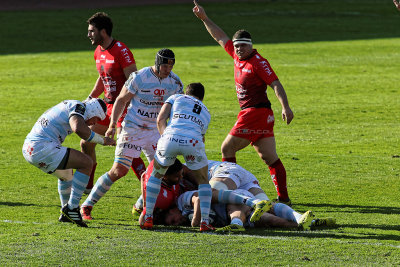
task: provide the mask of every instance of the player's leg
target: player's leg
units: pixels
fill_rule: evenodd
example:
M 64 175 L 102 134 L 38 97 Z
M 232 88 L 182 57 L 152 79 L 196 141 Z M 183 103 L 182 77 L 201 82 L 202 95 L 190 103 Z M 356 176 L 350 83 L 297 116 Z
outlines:
M 251 141 L 246 139 L 228 134 L 223 142 L 221 146 L 222 157 L 222 161 L 227 161 L 236 163 L 236 152 L 248 146 L 251 142 Z
M 93 166 L 91 171 L 90 176 L 88 183 L 86 187 L 85 193 L 89 193 L 90 191 L 93 187 L 95 171 L 97 166 L 97 161 L 95 149 L 96 145 L 96 143 L 89 142 L 85 140 L 82 139 L 80 143 L 81 149 L 82 152 L 88 155 L 92 158 L 93 162 Z M 97 124 L 90 126 L 91 130 L 101 135 L 104 135 L 108 127 L 108 126 L 98 123 Z
M 245 231 L 244 224 L 248 215 L 249 215 L 251 210 L 248 206 L 242 205 L 230 204 L 226 206 L 226 211 L 228 215 L 230 218 L 230 224 L 224 227 L 216 229 L 216 232 L 236 232 Z
M 263 161 L 268 165 L 270 172 L 271 178 L 275 185 L 278 196 L 278 200 L 284 202 L 290 202 L 287 189 L 286 172 L 285 168 L 278 156 L 276 150 L 276 146 L 275 139 L 273 136 L 271 137 L 262 138 L 256 141 L 253 145 L 255 149 Z
M 92 159 L 87 155 L 83 153 L 73 149 L 69 149 L 69 156 L 66 164 L 64 169 L 76 169 L 72 181 L 72 185 L 70 197 L 67 204 L 62 207 L 61 211 L 63 215 L 60 221 L 66 221 L 66 219 L 71 221 L 82 227 L 88 227 L 82 220 L 81 215 L 79 211 L 79 203 L 85 189 L 86 188 L 93 165 Z
M 69 169 L 65 170 L 56 170 L 52 175 L 56 176 L 58 179 L 58 190 L 60 198 L 61 203 L 61 207 L 63 207 L 68 201 L 70 197 L 71 193 L 72 184 L 73 176 L 73 169 Z
M 273 206 L 272 213 L 279 217 L 286 219 L 286 220 L 296 222 L 301 229 L 304 230 L 309 230 L 312 224 L 312 222 L 314 218 L 315 217 L 311 211 L 307 211 L 306 213 L 302 214 L 299 213 L 294 210 L 290 207 L 284 204 L 280 203 L 274 203 Z

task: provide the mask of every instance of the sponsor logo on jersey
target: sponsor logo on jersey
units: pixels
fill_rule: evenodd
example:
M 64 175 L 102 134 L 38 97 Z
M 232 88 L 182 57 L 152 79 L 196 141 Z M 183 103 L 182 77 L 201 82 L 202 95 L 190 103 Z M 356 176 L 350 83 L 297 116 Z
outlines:
M 268 75 L 272 75 L 272 72 L 268 65 L 268 63 L 264 60 L 265 61 L 260 61 L 260 63 L 263 68 L 267 73 Z
M 106 57 L 107 56 L 103 54 L 99 57 L 102 59 L 105 59 Z
M 273 115 L 269 115 L 267 119 L 267 123 L 275 122 L 274 121 L 274 116 Z
M 247 69 L 243 68 L 242 71 L 242 72 L 251 73 L 252 72 L 251 69 Z
M 159 113 L 157 112 L 152 112 L 144 111 L 140 109 L 138 109 L 138 114 L 140 114 L 142 116 L 149 118 L 157 118 L 157 117 Z
M 128 52 L 129 50 L 127 48 L 123 48 L 122 50 L 121 48 L 121 51 L 124 57 L 126 62 L 128 63 L 132 63 L 132 60 Z
M 26 149 L 26 151 L 31 157 L 34 150 L 34 148 L 29 145 L 28 145 Z
M 159 96 L 164 96 L 165 94 L 165 90 L 163 89 L 155 89 L 154 91 L 154 95 Z
M 106 63 L 107 63 L 111 64 L 115 62 L 114 59 L 106 59 Z
M 116 43 L 118 47 L 122 47 L 122 44 L 120 42 L 116 42 Z
M 191 155 L 186 155 L 185 157 L 185 161 L 188 162 L 194 162 L 196 158 L 195 156 Z
M 193 146 L 194 148 L 198 142 L 198 140 L 192 139 L 189 141 Z
M 166 199 L 168 196 L 168 194 L 167 190 L 163 189 L 163 195 Z
M 39 117 L 38 123 L 41 124 L 42 127 L 47 127 L 49 123 L 48 119 L 47 119 L 43 117 L 41 117 L 40 119 Z
M 189 120 L 195 123 L 200 126 L 201 129 L 204 129 L 204 123 L 199 119 L 192 115 L 184 114 L 174 114 L 172 118 L 173 119 L 184 119 Z
M 37 165 L 41 168 L 46 168 L 47 170 L 48 166 L 45 162 L 41 162 Z
M 141 151 L 142 149 L 142 147 L 132 144 L 128 143 L 123 143 L 125 144 L 121 144 L 121 145 L 123 148 L 134 149 L 137 151 Z
M 187 140 L 183 139 L 176 138 L 172 137 L 167 138 L 170 140 L 168 141 L 175 142 L 181 144 L 186 144 L 188 143 Z M 191 144 L 191 139 L 190 142 Z
M 147 101 L 143 99 L 140 99 L 140 103 L 142 103 L 146 105 L 153 106 L 161 106 L 165 103 L 164 102 L 156 101 L 157 102 Z

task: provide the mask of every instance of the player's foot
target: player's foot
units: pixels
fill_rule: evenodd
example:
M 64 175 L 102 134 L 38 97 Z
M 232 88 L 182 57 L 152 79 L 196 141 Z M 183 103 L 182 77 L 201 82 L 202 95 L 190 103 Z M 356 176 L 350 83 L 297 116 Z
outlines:
M 141 209 L 136 208 L 135 204 L 134 206 L 133 204 L 132 213 L 134 220 L 138 220 L 143 210 Z
M 81 213 L 81 217 L 82 215 L 83 220 L 93 220 L 93 216 L 92 218 L 91 213 L 93 206 L 82 206 L 80 211 Z
M 82 217 L 80 213 L 79 207 L 72 209 L 69 208 L 67 203 L 62 207 L 61 211 L 62 215 L 59 220 L 60 221 L 65 222 L 69 222 L 74 223 L 81 227 L 88 227 L 86 223 L 84 221 L 83 223 Z
M 84 194 L 90 195 L 89 194 L 91 193 L 92 189 L 93 188 L 87 188 L 84 190 Z
M 281 203 L 291 207 L 292 205 L 292 203 L 290 199 L 289 198 L 285 199 L 282 199 L 278 196 L 276 200 L 275 198 L 273 202 L 277 203 Z
M 151 230 L 153 227 L 153 218 L 152 216 L 148 216 L 144 221 L 143 224 L 140 225 L 141 229 L 147 230 Z
M 224 227 L 218 228 L 217 227 L 215 231 L 218 232 L 238 232 L 245 231 L 245 228 L 243 226 L 236 224 L 231 224 Z
M 312 226 L 318 227 L 323 226 L 332 226 L 336 225 L 336 220 L 337 219 L 333 218 L 328 217 L 330 218 L 325 218 L 317 219 L 319 218 L 314 219 Z
M 250 219 L 250 222 L 255 222 L 259 220 L 264 213 L 269 211 L 272 207 L 272 205 L 271 201 L 267 200 L 263 200 L 259 202 L 254 206 L 253 205 L 254 211 Z
M 299 223 L 298 228 L 299 226 L 299 230 L 310 230 L 311 228 L 312 223 L 315 216 L 312 211 L 308 210 L 310 211 L 305 212 L 302 216 Z
M 215 231 L 215 229 L 211 224 L 207 224 L 204 220 L 202 223 L 201 221 L 200 227 L 200 231 L 202 232 L 206 232 Z

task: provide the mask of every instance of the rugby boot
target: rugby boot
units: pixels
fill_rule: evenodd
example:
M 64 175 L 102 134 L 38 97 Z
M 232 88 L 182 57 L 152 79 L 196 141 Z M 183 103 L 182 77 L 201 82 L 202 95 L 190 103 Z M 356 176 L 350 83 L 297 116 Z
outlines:
M 272 207 L 272 205 L 271 201 L 267 200 L 262 200 L 252 207 L 255 209 L 250 219 L 250 222 L 255 222 L 259 220 L 264 213 L 269 211 Z
M 200 228 L 200 232 L 206 232 L 215 231 L 215 229 L 211 224 L 207 224 L 204 220 L 202 223 L 201 221 Z
M 68 206 L 68 204 L 65 204 L 61 210 L 62 215 L 64 215 L 59 218 L 59 221 L 65 222 L 69 222 L 74 223 L 81 227 L 88 227 L 86 223 L 84 222 L 83 222 L 79 207 L 72 209 L 71 210 Z
M 319 219 L 319 218 L 314 219 L 312 226 L 318 227 L 325 226 L 332 226 L 336 225 L 336 219 L 334 218 L 329 217 L 327 218 L 323 218 Z
M 299 230 L 311 230 L 312 223 L 315 216 L 312 211 L 308 210 L 310 211 L 305 212 L 300 219 L 300 221 L 298 225 Z
M 93 216 L 92 218 L 91 213 L 93 206 L 82 206 L 80 210 L 82 218 L 84 219 L 82 220 L 93 220 Z
M 149 217 L 146 217 L 143 223 L 143 224 L 140 225 L 141 229 L 146 230 L 151 230 L 153 227 L 153 217 L 151 216 L 147 216 Z
M 216 228 L 215 232 L 240 232 L 245 231 L 245 228 L 243 226 L 236 224 L 231 224 L 220 228 Z

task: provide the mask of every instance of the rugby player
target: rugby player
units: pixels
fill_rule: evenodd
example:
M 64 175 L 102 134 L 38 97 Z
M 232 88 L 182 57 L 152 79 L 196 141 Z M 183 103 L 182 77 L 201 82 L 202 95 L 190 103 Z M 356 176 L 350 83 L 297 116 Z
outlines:
M 181 80 L 176 74 L 172 72 L 175 62 L 175 56 L 172 50 L 168 49 L 162 49 L 157 52 L 154 65 L 140 70 L 131 74 L 123 87 L 114 104 L 108 129 L 105 136 L 115 137 L 117 123 L 128 103 L 129 104 L 125 118 L 122 124 L 122 130 L 118 137 L 114 162 L 110 170 L 102 175 L 97 181 L 92 191 L 82 205 L 81 210 L 82 215 L 85 220 L 92 219 L 91 212 L 93 207 L 108 191 L 114 182 L 123 177 L 127 174 L 134 158 L 138 158 L 143 150 L 148 162 L 152 162 L 157 146 L 157 142 L 160 137 L 157 127 L 157 118 L 162 106 L 169 96 L 183 93 L 183 86 Z
M 79 210 L 79 202 L 88 182 L 93 163 L 92 159 L 85 154 L 71 148 L 63 147 L 62 144 L 67 136 L 74 132 L 81 138 L 89 142 L 105 145 L 115 145 L 115 141 L 110 138 L 101 136 L 93 131 L 88 127 L 105 118 L 106 114 L 106 104 L 100 99 L 94 98 L 84 103 L 76 100 L 66 100 L 51 108 L 41 115 L 28 135 L 25 140 L 22 150 L 25 159 L 31 164 L 45 172 L 53 175 L 58 178 L 58 190 L 61 202 L 61 215 L 59 219 L 60 222 L 71 222 L 83 227 L 88 227 L 82 220 Z M 73 174 L 73 169 L 76 169 L 75 174 Z

